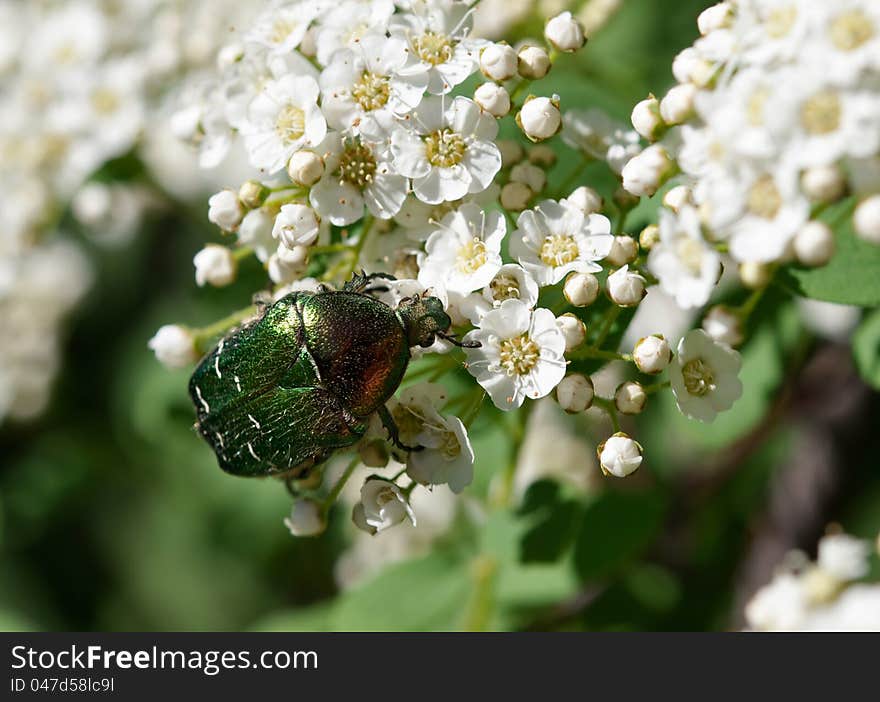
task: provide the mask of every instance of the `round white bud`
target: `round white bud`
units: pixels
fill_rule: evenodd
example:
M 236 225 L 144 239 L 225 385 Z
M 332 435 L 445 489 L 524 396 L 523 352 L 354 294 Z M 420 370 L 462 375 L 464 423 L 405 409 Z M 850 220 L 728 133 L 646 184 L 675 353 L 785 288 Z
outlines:
M 594 397 L 594 388 L 591 378 L 582 374 L 574 373 L 565 376 L 556 387 L 556 399 L 561 408 L 569 414 L 575 414 L 583 412 L 592 405 Z
M 287 171 L 290 178 L 293 183 L 301 186 L 308 187 L 317 182 L 322 176 L 324 172 L 324 163 L 321 157 L 317 153 L 307 150 L 301 150 L 294 153 L 288 161 Z
M 557 162 L 557 156 L 555 152 L 550 146 L 543 144 L 536 144 L 529 149 L 528 158 L 531 163 L 544 168 L 550 168 Z
M 277 284 L 285 284 L 291 282 L 300 276 L 306 269 L 308 262 L 308 247 L 301 245 L 294 246 L 291 250 L 280 243 L 276 252 L 271 255 L 267 263 L 268 272 L 271 280 Z
M 185 327 L 178 325 L 164 325 L 158 329 L 154 336 L 150 339 L 147 345 L 154 353 L 157 359 L 165 366 L 173 369 L 186 367 L 197 361 L 199 357 L 192 333 Z
M 707 87 L 714 78 L 716 69 L 710 62 L 700 56 L 696 49 L 689 47 L 678 54 L 673 61 L 672 68 L 673 75 L 679 83 L 691 82 L 700 87 Z
M 290 531 L 293 536 L 301 537 L 316 536 L 326 531 L 327 522 L 322 505 L 314 500 L 306 498 L 299 498 L 294 501 L 289 517 L 284 519 L 284 523 Z
M 235 231 L 240 223 L 244 215 L 244 211 L 236 193 L 230 189 L 224 189 L 211 196 L 208 202 L 209 206 L 208 219 L 225 231 Z
M 543 97 L 532 97 L 527 99 L 516 118 L 517 123 L 528 138 L 533 141 L 539 141 L 550 138 L 561 129 L 561 116 L 558 97 L 554 96 L 553 98 Z
M 656 140 L 666 128 L 660 113 L 660 103 L 652 94 L 649 97 L 637 103 L 634 107 L 631 113 L 631 122 L 634 128 L 641 136 L 650 141 Z
M 509 182 L 502 187 L 500 195 L 500 201 L 503 207 L 509 211 L 518 212 L 527 208 L 529 202 L 534 194 L 526 184 L 519 182 Z
M 738 270 L 741 281 L 746 288 L 753 289 L 759 289 L 765 287 L 770 281 L 771 277 L 770 266 L 762 262 L 744 262 L 740 264 Z
M 732 8 L 728 2 L 720 2 L 704 10 L 698 16 L 697 21 L 698 27 L 701 35 L 705 36 L 716 30 L 728 27 L 733 17 Z
M 628 265 L 625 265 L 607 277 L 606 290 L 609 298 L 616 304 L 622 307 L 630 307 L 639 304 L 646 294 L 646 281 L 644 277 L 628 270 Z
M 835 251 L 835 241 L 833 232 L 828 225 L 820 221 L 808 221 L 796 234 L 793 241 L 793 248 L 797 260 L 804 265 L 814 267 L 823 266 L 829 262 Z
M 524 78 L 532 80 L 536 80 L 542 78 L 549 72 L 551 65 L 551 61 L 546 51 L 542 48 L 535 46 L 526 46 L 519 51 L 517 55 L 517 69 L 519 74 Z
M 544 35 L 548 42 L 559 51 L 572 52 L 582 48 L 586 41 L 581 24 L 572 16 L 571 12 L 566 11 L 549 20 L 545 27 Z
M 590 305 L 596 300 L 599 290 L 599 282 L 595 275 L 588 273 L 571 273 L 564 282 L 563 291 L 564 296 L 569 303 L 576 307 L 584 307 Z
M 668 125 L 675 125 L 683 123 L 694 114 L 694 102 L 698 88 L 690 83 L 682 83 L 671 88 L 663 98 L 659 106 L 661 118 Z
M 622 478 L 631 474 L 637 470 L 643 461 L 643 453 L 641 445 L 622 432 L 617 432 L 596 447 L 601 470 L 604 474 Z
M 665 148 L 659 144 L 653 144 L 631 159 L 622 169 L 623 188 L 632 195 L 640 197 L 651 197 L 657 190 L 672 174 L 674 170 L 674 163 Z
M 728 308 L 722 305 L 716 305 L 709 310 L 702 322 L 702 328 L 714 340 L 732 347 L 738 346 L 744 339 L 741 319 Z
M 605 258 L 613 267 L 619 267 L 634 262 L 638 256 L 638 243 L 631 236 L 622 235 L 614 237 L 611 249 Z
M 497 118 L 503 117 L 510 111 L 511 105 L 509 94 L 504 87 L 492 82 L 488 82 L 482 84 L 476 88 L 474 95 L 474 101 L 485 112 Z
M 311 245 L 317 239 L 319 231 L 319 225 L 316 213 L 313 209 L 305 205 L 293 203 L 284 205 L 276 217 L 272 233 L 274 238 L 290 249 L 299 245 L 306 246 Z
M 853 224 L 857 235 L 863 240 L 873 244 L 880 245 L 880 194 L 870 196 L 859 203 L 855 210 L 853 217 Z
M 646 250 L 650 250 L 655 245 L 659 242 L 660 238 L 659 229 L 658 225 L 654 224 L 650 224 L 641 231 L 639 238 L 640 247 Z
M 670 347 L 666 339 L 661 335 L 650 335 L 637 341 L 633 349 L 633 360 L 640 372 L 651 375 L 659 374 L 667 367 L 671 360 L 672 354 Z
M 305 33 L 297 49 L 299 53 L 308 58 L 315 58 L 317 53 L 317 47 L 316 38 L 317 28 L 313 25 Z
M 567 203 L 579 209 L 585 214 L 590 214 L 600 212 L 604 204 L 602 196 L 595 190 L 587 186 L 579 186 L 565 199 Z
M 557 318 L 557 326 L 562 333 L 565 340 L 565 350 L 570 351 L 583 344 L 586 338 L 586 327 L 583 321 L 571 313 L 566 313 Z
M 216 287 L 220 287 L 228 285 L 234 281 L 237 273 L 237 262 L 231 250 L 227 247 L 215 244 L 208 244 L 194 256 L 193 261 L 195 268 L 195 278 L 197 285 L 202 286 L 209 284 Z
M 679 185 L 672 188 L 664 194 L 662 201 L 667 208 L 677 213 L 681 208 L 690 203 L 691 189 L 684 185 Z
M 546 184 L 546 175 L 543 169 L 530 163 L 525 162 L 515 165 L 512 169 L 510 175 L 510 180 L 514 182 L 518 182 L 526 184 L 534 193 L 540 193 L 544 188 Z
M 833 202 L 842 197 L 846 189 L 846 179 L 839 166 L 833 164 L 825 166 L 815 166 L 804 171 L 801 178 L 801 185 L 808 198 L 814 202 L 827 203 Z
M 508 139 L 498 139 L 497 145 L 501 154 L 503 168 L 508 168 L 522 160 L 525 154 L 524 150 L 521 144 L 516 141 Z
M 638 414 L 642 412 L 647 401 L 647 395 L 643 387 L 640 383 L 633 381 L 625 381 L 619 385 L 615 392 L 614 400 L 617 410 L 623 414 L 630 415 Z
M 262 206 L 269 194 L 269 189 L 257 180 L 248 180 L 239 188 L 238 197 L 243 206 L 249 209 L 255 209 Z
M 486 46 L 481 50 L 479 58 L 480 69 L 484 76 L 495 81 L 505 81 L 516 75 L 518 63 L 517 53 L 510 45 L 502 43 L 493 43 Z

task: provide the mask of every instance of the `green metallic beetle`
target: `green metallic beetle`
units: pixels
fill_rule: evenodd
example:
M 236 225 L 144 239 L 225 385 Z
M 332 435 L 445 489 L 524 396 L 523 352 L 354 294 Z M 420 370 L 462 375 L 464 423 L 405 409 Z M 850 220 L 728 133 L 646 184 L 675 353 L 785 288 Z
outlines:
M 316 292 L 293 292 L 271 305 L 260 318 L 230 333 L 201 361 L 191 377 L 189 391 L 197 412 L 197 429 L 214 450 L 223 471 L 240 476 L 284 475 L 289 478 L 305 477 L 311 469 L 326 460 L 337 449 L 353 445 L 365 434 L 371 414 L 378 412 L 393 442 L 408 451 L 414 448 L 400 445 L 396 426 L 385 405 L 401 383 L 410 360 L 410 346 L 430 347 L 437 336 L 461 345 L 447 333 L 452 323 L 439 298 L 428 296 L 404 299 L 395 310 L 370 294 L 388 289 L 371 281 L 385 275 L 357 275 L 338 292 L 324 288 Z

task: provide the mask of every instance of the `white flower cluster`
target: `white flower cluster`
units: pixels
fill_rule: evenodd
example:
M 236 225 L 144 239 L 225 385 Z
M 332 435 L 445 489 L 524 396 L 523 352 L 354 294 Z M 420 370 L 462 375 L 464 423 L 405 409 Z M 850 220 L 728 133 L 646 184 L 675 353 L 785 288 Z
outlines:
M 659 224 L 659 241 L 649 259 L 649 269 L 683 308 L 705 304 L 720 275 L 719 249 L 727 251 L 740 266 L 741 279 L 748 287 L 764 284 L 768 265 L 794 259 L 803 266 L 825 265 L 835 252 L 835 233 L 817 217 L 823 208 L 850 193 L 857 198 L 853 221 L 857 235 L 880 244 L 880 6 L 872 0 L 849 0 L 833 3 L 822 0 L 727 0 L 705 10 L 697 20 L 702 37 L 676 57 L 672 69 L 678 83 L 660 99 L 651 96 L 633 108 L 632 125 L 652 144 L 623 167 L 623 186 L 637 196 L 650 196 L 678 173 L 682 184 L 667 193 Z
M 804 554 L 796 552 L 790 554 L 771 582 L 756 593 L 744 609 L 749 629 L 761 631 L 880 631 L 880 583 L 864 581 L 869 571 L 870 543 L 843 533 L 833 533 L 823 537 L 818 546 L 818 554 L 815 562 L 809 562 Z

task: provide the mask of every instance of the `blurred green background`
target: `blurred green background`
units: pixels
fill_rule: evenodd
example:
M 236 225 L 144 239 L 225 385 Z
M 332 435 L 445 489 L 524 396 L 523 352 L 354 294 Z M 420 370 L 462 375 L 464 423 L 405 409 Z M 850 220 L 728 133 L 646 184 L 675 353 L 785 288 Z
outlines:
M 486 411 L 475 424 L 476 478 L 467 498 L 456 501 L 448 529 L 410 558 L 378 567 L 391 553 L 391 533 L 380 535 L 363 557 L 378 563 L 355 583 L 340 577 L 337 563 L 356 537 L 343 504 L 333 513 L 329 531 L 318 539 L 293 539 L 281 523 L 291 500 L 275 481 L 241 480 L 222 474 L 208 448 L 192 430 L 193 413 L 186 391 L 187 372 L 168 372 L 155 361 L 145 343 L 163 322 L 205 324 L 247 303 L 264 278 L 256 263 L 244 267 L 238 283 L 224 290 L 196 288 L 190 259 L 205 241 L 219 238 L 206 219 L 206 203 L 194 209 L 180 203 L 149 220 L 133 245 L 112 252 L 88 245 L 96 263 L 97 283 L 69 326 L 66 355 L 50 410 L 38 422 L 0 427 L 0 628 L 80 630 L 330 629 L 439 630 L 474 629 L 724 629 L 740 627 L 743 599 L 769 579 L 772 567 L 790 547 L 811 548 L 828 522 L 837 521 L 854 534 L 873 538 L 880 527 L 880 399 L 857 376 L 847 344 L 822 341 L 807 331 L 793 302 L 779 292 L 765 298 L 752 321 L 753 336 L 743 350 L 745 394 L 733 410 L 708 427 L 683 420 L 668 398 L 658 398 L 629 430 L 646 447 L 646 465 L 630 481 L 601 480 L 589 449 L 560 466 L 538 466 L 539 479 L 512 501 L 483 507 L 492 477 L 508 468 L 518 429 L 512 418 Z M 696 37 L 695 17 L 705 2 L 629 0 L 577 57 L 564 57 L 541 89 L 562 92 L 567 106 L 599 106 L 625 122 L 631 105 L 651 91 L 660 94 L 671 84 L 670 60 Z M 557 429 L 592 445 L 603 437 L 583 420 L 555 417 Z M 650 207 L 637 210 L 627 228 L 647 222 Z M 564 178 L 575 165 L 563 160 L 551 177 Z M 540 25 L 533 20 L 519 30 L 535 35 Z M 606 190 L 613 184 L 607 173 L 595 175 Z M 130 179 L 143 177 L 129 162 Z

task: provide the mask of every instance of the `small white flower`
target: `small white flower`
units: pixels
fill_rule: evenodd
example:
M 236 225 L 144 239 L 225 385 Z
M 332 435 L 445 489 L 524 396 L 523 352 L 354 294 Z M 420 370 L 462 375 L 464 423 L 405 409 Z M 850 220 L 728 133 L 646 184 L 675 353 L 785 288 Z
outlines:
M 674 170 L 674 164 L 665 147 L 660 144 L 653 144 L 627 162 L 621 172 L 624 188 L 633 195 L 640 197 L 651 197 L 663 183 L 670 177 Z
M 557 318 L 557 325 L 562 332 L 565 339 L 565 350 L 570 351 L 583 344 L 586 338 L 586 327 L 583 321 L 572 313 L 565 313 Z
M 271 235 L 287 248 L 292 249 L 297 246 L 308 246 L 315 242 L 319 233 L 319 223 L 314 210 L 306 205 L 292 203 L 283 206 L 276 217 Z
M 590 305 L 597 299 L 599 291 L 599 281 L 592 273 L 572 273 L 567 277 L 563 286 L 563 293 L 567 301 L 572 305 L 576 307 L 584 307 Z
M 290 516 L 282 520 L 293 536 L 302 537 L 316 536 L 324 532 L 327 525 L 325 513 L 321 505 L 314 500 L 306 498 L 300 498 L 293 501 Z
M 446 484 L 456 494 L 462 492 L 473 480 L 474 453 L 464 425 L 457 417 L 444 418 L 435 413 L 433 417 L 426 417 L 422 431 L 417 437 L 417 445 L 424 446 L 424 450 L 409 452 L 407 460 L 407 475 L 415 481 L 424 485 L 435 485 Z
M 641 373 L 652 374 L 657 374 L 663 371 L 670 364 L 672 353 L 668 343 L 662 335 L 651 335 L 642 338 L 636 343 L 633 349 L 633 360 Z
M 703 238 L 698 214 L 693 207 L 681 207 L 677 215 L 661 209 L 659 223 L 659 241 L 651 248 L 647 262 L 648 270 L 656 276 L 662 289 L 676 300 L 676 304 L 685 309 L 702 306 L 707 302 L 721 274 L 721 257 Z
M 493 43 L 487 45 L 481 50 L 479 58 L 480 68 L 483 74 L 488 78 L 495 81 L 506 81 L 517 74 L 517 53 L 510 45 L 501 43 Z
M 566 11 L 550 19 L 545 26 L 544 34 L 546 39 L 557 49 L 564 52 L 572 52 L 581 48 L 586 41 L 581 24 L 572 16 L 571 12 Z
M 378 34 L 384 36 L 395 9 L 394 4 L 391 0 L 378 0 L 370 2 L 359 0 L 344 0 L 325 13 L 320 22 L 314 26 L 315 46 L 318 63 L 325 66 L 330 64 L 335 53 L 341 49 L 357 50 L 359 44 L 364 37 Z
M 740 355 L 729 347 L 715 341 L 700 328 L 688 332 L 680 341 L 674 363 L 669 366 L 669 375 L 673 392 L 680 410 L 688 417 L 706 422 L 713 421 L 718 412 L 729 409 L 742 394 L 742 384 L 737 376 L 741 367 Z
M 184 368 L 198 360 L 198 354 L 196 350 L 194 337 L 187 328 L 177 325 L 164 325 L 158 329 L 156 333 L 148 342 L 148 346 L 155 354 L 158 360 L 168 368 Z
M 625 265 L 609 275 L 606 281 L 606 290 L 609 298 L 617 305 L 624 307 L 630 307 L 639 304 L 646 294 L 646 279 L 639 274 L 629 271 L 628 265 Z
M 524 78 L 531 80 L 537 80 L 544 77 L 549 71 L 551 66 L 551 61 L 549 56 L 544 49 L 536 46 L 527 46 L 519 50 L 517 57 L 517 68 L 520 75 Z
M 317 105 L 319 90 L 317 82 L 310 76 L 289 75 L 276 80 L 269 80 L 248 107 L 246 120 L 242 127 L 245 144 L 252 166 L 268 173 L 274 173 L 285 168 L 290 157 L 300 148 L 317 146 L 324 138 L 326 131 L 326 120 Z
M 622 432 L 617 432 L 596 448 L 602 474 L 623 478 L 635 472 L 641 464 L 643 459 L 643 451 L 641 445 Z
M 500 267 L 490 282 L 479 292 L 473 293 L 458 301 L 458 310 L 476 326 L 489 310 L 499 306 L 506 299 L 516 299 L 521 301 L 529 308 L 533 308 L 537 302 L 539 293 L 538 286 L 530 274 L 517 264 L 505 264 Z
M 527 99 L 516 118 L 517 123 L 529 139 L 533 141 L 539 141 L 547 139 L 556 134 L 562 128 L 562 120 L 558 96 L 552 98 L 544 97 L 532 97 Z
M 856 234 L 863 240 L 880 246 L 880 195 L 872 195 L 859 203 L 854 212 L 853 219 L 853 224 Z
M 570 205 L 546 199 L 533 209 L 522 212 L 517 221 L 518 228 L 513 232 L 509 251 L 535 279 L 540 286 L 552 285 L 561 281 L 569 272 L 597 272 L 602 269 L 596 262 L 608 255 L 613 242 L 609 220 L 602 215 L 596 214 L 585 215 L 582 210 Z
M 591 214 L 600 212 L 603 206 L 603 197 L 595 190 L 587 186 L 579 186 L 567 197 L 560 202 L 576 207 L 586 214 Z
M 510 96 L 505 88 L 495 83 L 488 82 L 482 84 L 476 88 L 474 95 L 475 102 L 486 112 L 494 117 L 499 118 L 505 116 L 509 112 L 511 107 Z
M 271 52 L 278 55 L 287 54 L 297 48 L 303 39 L 310 24 L 318 13 L 318 5 L 312 2 L 302 1 L 285 5 L 274 3 L 257 18 L 251 31 L 247 33 L 246 39 L 267 48 Z
M 416 517 L 406 497 L 397 485 L 390 481 L 380 478 L 372 477 L 367 479 L 361 487 L 360 500 L 353 509 L 353 520 L 356 526 L 369 533 L 374 534 L 396 525 L 408 518 L 412 524 L 416 526 Z
M 754 595 L 745 608 L 745 617 L 750 627 L 755 630 L 765 631 L 782 630 L 792 630 L 798 628 L 806 615 L 808 605 L 802 583 L 796 575 L 786 572 L 778 575 L 767 585 L 762 588 Z
M 235 231 L 242 220 L 244 213 L 241 203 L 236 193 L 229 189 L 224 189 L 216 193 L 209 198 L 209 204 L 208 219 L 225 231 Z
M 615 406 L 620 413 L 628 415 L 634 415 L 642 412 L 647 401 L 647 395 L 643 387 L 640 383 L 632 381 L 625 381 L 618 386 L 615 392 L 614 398 Z
M 502 214 L 496 211 L 487 212 L 474 203 L 467 203 L 444 217 L 427 240 L 425 247 L 426 253 L 419 258 L 419 282 L 429 288 L 438 285 L 445 288 L 447 292 L 464 296 L 489 284 L 502 266 L 501 245 L 506 233 L 506 223 Z
M 548 395 L 565 375 L 565 339 L 558 327 L 554 315 L 547 309 L 530 310 L 521 300 L 507 299 L 497 308 L 490 310 L 480 321 L 479 327 L 466 335 L 466 340 L 481 342 L 481 347 L 465 349 L 468 359 L 468 370 L 488 393 L 496 406 L 505 411 L 520 407 L 526 397 L 536 399 Z
M 707 8 L 700 13 L 697 19 L 698 27 L 701 35 L 705 36 L 713 32 L 728 26 L 734 17 L 733 9 L 729 2 L 720 2 Z
M 649 141 L 655 141 L 662 133 L 666 127 L 664 120 L 660 112 L 660 104 L 656 97 L 652 95 L 647 98 L 642 100 L 635 105 L 631 113 L 631 122 L 637 133 Z
M 259 261 L 265 263 L 277 245 L 273 238 L 272 233 L 275 219 L 267 212 L 263 208 L 252 210 L 245 215 L 238 229 L 238 242 L 243 246 L 247 246 L 253 249 Z
M 702 322 L 702 328 L 714 340 L 732 347 L 738 346 L 744 340 L 741 319 L 727 307 L 721 305 L 717 305 L 709 310 Z
M 278 245 L 277 249 L 269 258 L 266 264 L 270 278 L 274 283 L 283 285 L 291 283 L 297 279 L 306 269 L 308 262 L 308 247 L 301 245 L 297 245 L 292 248 L 287 248 L 283 243 Z
M 622 235 L 613 237 L 613 243 L 611 249 L 605 259 L 610 265 L 618 267 L 635 262 L 638 257 L 639 249 L 638 241 L 627 235 Z
M 399 127 L 392 132 L 391 149 L 399 173 L 411 179 L 413 192 L 422 201 L 431 204 L 460 199 L 469 193 L 477 193 L 487 189 L 501 167 L 501 155 L 494 142 L 498 128 L 495 118 L 482 112 L 477 104 L 466 98 L 458 96 L 446 108 L 442 98 L 425 98 L 408 123 L 411 128 Z
M 821 539 L 818 546 L 817 565 L 829 575 L 842 582 L 857 580 L 868 574 L 870 550 L 868 542 L 845 534 L 834 534 L 825 536 Z
M 688 120 L 694 113 L 694 103 L 697 93 L 697 88 L 693 84 L 683 83 L 670 89 L 660 102 L 659 108 L 662 119 L 667 125 L 676 125 Z
M 592 405 L 595 393 L 592 381 L 589 377 L 578 373 L 574 373 L 565 376 L 556 387 L 556 396 L 558 404 L 566 413 L 577 414 L 585 411 Z
M 237 264 L 232 252 L 227 247 L 214 244 L 208 244 L 195 255 L 193 259 L 196 283 L 201 287 L 207 284 L 217 287 L 227 286 L 234 281 L 237 273 Z

